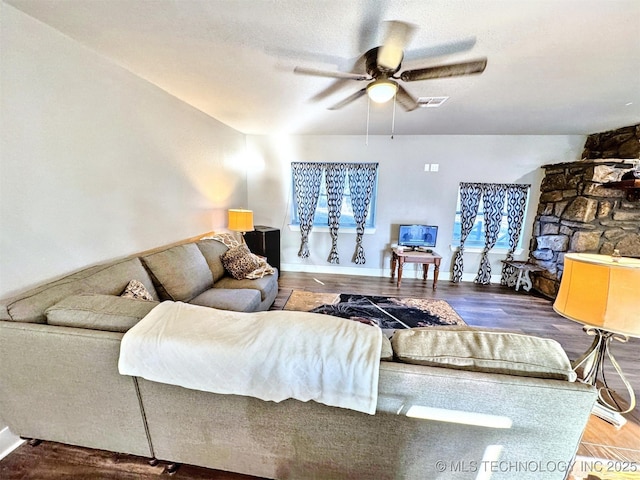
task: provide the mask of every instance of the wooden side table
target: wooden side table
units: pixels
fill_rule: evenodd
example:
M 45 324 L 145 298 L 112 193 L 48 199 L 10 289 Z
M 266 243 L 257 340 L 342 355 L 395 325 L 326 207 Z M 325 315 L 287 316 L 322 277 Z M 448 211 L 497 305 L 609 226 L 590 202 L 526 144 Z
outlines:
M 397 266 L 397 286 L 400 287 L 402 276 L 404 263 L 419 263 L 423 265 L 423 280 L 427 281 L 428 269 L 430 264 L 434 264 L 434 271 L 433 290 L 437 289 L 437 284 L 440 265 L 442 257 L 434 252 L 429 253 L 416 251 L 399 251 L 395 248 L 392 248 L 391 271 L 391 278 L 394 278 L 396 271 L 396 264 Z

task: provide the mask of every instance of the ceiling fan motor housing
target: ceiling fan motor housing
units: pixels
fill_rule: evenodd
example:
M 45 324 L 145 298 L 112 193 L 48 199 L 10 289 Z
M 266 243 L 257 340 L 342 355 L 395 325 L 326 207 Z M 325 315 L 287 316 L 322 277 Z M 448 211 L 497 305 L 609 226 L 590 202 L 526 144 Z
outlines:
M 365 53 L 366 65 L 366 69 L 368 74 L 375 79 L 382 78 L 387 78 L 391 77 L 400 70 L 401 66 L 401 61 L 395 69 L 390 69 L 382 66 L 378 64 L 377 60 L 380 47 L 376 47 L 371 49 Z

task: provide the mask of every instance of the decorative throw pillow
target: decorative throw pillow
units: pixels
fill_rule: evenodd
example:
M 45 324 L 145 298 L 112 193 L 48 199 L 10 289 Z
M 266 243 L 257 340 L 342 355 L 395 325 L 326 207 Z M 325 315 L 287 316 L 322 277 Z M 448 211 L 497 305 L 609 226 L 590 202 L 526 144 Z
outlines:
M 245 244 L 241 244 L 231 248 L 221 256 L 221 260 L 225 268 L 234 279 L 244 279 L 249 274 L 255 270 L 260 266 L 258 262 Z
M 393 361 L 393 354 L 392 345 L 388 337 L 384 334 L 382 335 L 381 356 L 381 361 Z
M 199 240 L 205 240 L 210 239 L 218 241 L 230 248 L 236 247 L 242 243 L 237 238 L 234 234 L 230 233 L 222 232 L 224 233 L 219 233 L 209 236 L 203 237 Z
M 154 301 L 154 299 L 143 284 L 139 281 L 134 279 L 135 280 L 131 280 L 121 295 L 120 297 L 137 299 L 149 301 Z
M 245 278 L 250 279 L 256 279 L 261 278 L 267 275 L 270 275 L 276 273 L 273 267 L 267 263 L 266 258 L 250 253 L 258 263 L 258 268 L 247 274 Z

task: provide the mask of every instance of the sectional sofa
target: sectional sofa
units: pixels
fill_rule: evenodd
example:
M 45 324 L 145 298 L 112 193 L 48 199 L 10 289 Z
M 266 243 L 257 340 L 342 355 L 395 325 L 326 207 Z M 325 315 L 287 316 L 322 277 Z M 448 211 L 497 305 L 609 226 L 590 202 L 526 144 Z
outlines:
M 222 309 L 248 311 L 267 310 L 277 294 L 277 273 L 252 280 L 231 278 L 218 261 L 228 248 L 216 240 L 198 240 L 88 268 L 0 301 L 0 415 L 14 433 L 27 438 L 42 439 L 271 478 L 292 479 L 368 478 L 373 479 L 476 479 L 482 471 L 487 479 L 564 479 L 575 453 L 596 395 L 592 386 L 576 382 L 565 354 L 554 341 L 501 333 L 448 329 L 405 332 L 393 337 L 393 355 L 380 362 L 376 415 L 290 399 L 277 403 L 246 396 L 210 393 L 118 374 L 120 342 L 126 331 L 162 300 L 180 301 Z M 119 296 L 135 278 L 153 298 L 152 302 Z

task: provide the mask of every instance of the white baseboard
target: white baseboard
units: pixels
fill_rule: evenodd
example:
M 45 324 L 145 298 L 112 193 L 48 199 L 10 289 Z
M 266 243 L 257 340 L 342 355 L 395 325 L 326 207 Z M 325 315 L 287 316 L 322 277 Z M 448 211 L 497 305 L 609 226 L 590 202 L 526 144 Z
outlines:
M 282 264 L 280 269 L 284 272 L 297 272 L 327 274 L 336 274 L 360 276 L 385 277 L 390 277 L 390 268 L 363 268 L 332 265 L 287 264 Z M 418 264 L 405 264 L 405 268 L 403 274 L 403 279 L 408 279 L 413 278 L 418 279 L 422 279 L 422 271 L 412 266 Z M 444 271 L 440 271 L 439 276 L 439 282 L 449 282 L 451 278 L 451 272 Z M 463 273 L 462 282 L 473 282 L 477 273 Z M 491 284 L 500 284 L 501 278 L 501 273 L 491 275 Z M 433 267 L 429 267 L 428 280 L 433 280 Z
M 11 432 L 8 427 L 4 427 L 4 428 L 0 430 L 0 460 L 7 456 L 14 450 L 24 443 L 25 441 Z
M 332 274 L 336 274 L 360 276 L 366 276 L 381 277 L 385 276 L 385 271 L 390 276 L 390 269 L 372 268 L 363 268 L 332 265 L 291 264 L 281 264 L 281 270 L 285 272 L 300 272 L 311 273 Z

